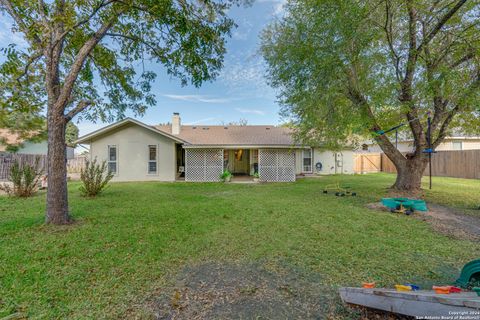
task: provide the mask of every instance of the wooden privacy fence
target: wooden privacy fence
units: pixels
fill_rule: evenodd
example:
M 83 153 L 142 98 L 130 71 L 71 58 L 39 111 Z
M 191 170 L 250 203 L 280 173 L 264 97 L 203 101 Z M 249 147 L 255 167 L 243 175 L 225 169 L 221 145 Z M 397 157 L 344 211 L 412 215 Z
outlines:
M 464 150 L 460 151 L 439 151 L 436 153 L 432 154 L 432 176 L 441 176 L 472 179 L 480 179 L 480 150 Z M 396 170 L 392 162 L 382 153 L 382 172 L 388 172 L 395 173 Z M 428 164 L 424 174 L 427 175 L 429 171 Z
M 476 179 L 480 179 L 480 150 L 463 150 L 461 151 L 439 151 L 436 153 L 432 154 L 432 175 L 437 176 L 455 177 L 459 178 Z M 388 157 L 382 153 L 359 153 L 355 155 L 355 160 L 354 173 L 361 173 L 384 172 L 396 173 L 395 167 Z M 428 175 L 428 165 L 424 174 Z
M 382 172 L 382 157 L 380 153 L 360 153 L 354 155 L 354 173 L 365 173 Z
M 38 164 L 40 168 L 46 173 L 47 167 L 47 160 L 46 155 L 21 154 L 15 154 L 3 152 L 0 152 L 0 180 L 8 180 L 10 169 L 14 162 L 17 161 L 21 165 L 28 164 L 34 166 L 38 158 Z
M 67 161 L 67 172 L 70 173 L 80 173 L 83 168 L 85 167 L 86 163 L 86 156 L 76 156 L 76 157 Z

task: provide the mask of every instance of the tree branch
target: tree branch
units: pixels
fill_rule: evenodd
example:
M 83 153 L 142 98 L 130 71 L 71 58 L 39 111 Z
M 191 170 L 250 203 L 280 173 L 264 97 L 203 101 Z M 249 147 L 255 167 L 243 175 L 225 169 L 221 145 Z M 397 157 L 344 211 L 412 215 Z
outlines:
M 396 76 L 398 81 L 400 82 L 401 80 L 400 62 L 400 58 L 395 49 L 393 43 L 392 17 L 391 14 L 390 6 L 390 2 L 391 1 L 387 0 L 385 1 L 386 9 L 386 19 L 385 24 L 383 27 L 386 34 L 387 41 L 391 54 L 393 60 L 394 60 Z
M 90 53 L 98 43 L 104 37 L 108 30 L 112 27 L 114 23 L 123 12 L 120 12 L 115 14 L 112 18 L 102 24 L 99 28 L 90 39 L 85 42 L 85 43 L 80 49 L 75 59 L 69 72 L 65 78 L 64 84 L 60 95 L 56 102 L 56 107 L 60 109 L 58 111 L 63 113 L 65 107 L 73 89 L 74 85 L 86 59 Z
M 21 77 L 28 76 L 28 71 L 31 65 L 33 64 L 39 59 L 43 56 L 43 53 L 38 53 L 34 55 L 29 57 L 22 73 L 16 79 L 16 81 L 20 84 Z
M 447 116 L 445 120 L 440 128 L 437 138 L 433 144 L 435 148 L 442 142 L 446 135 L 447 130 L 450 124 L 454 117 L 457 113 L 462 111 L 465 106 L 463 104 L 464 101 L 460 100 L 451 111 L 449 111 Z M 474 92 L 480 88 L 480 71 L 478 71 L 475 79 L 468 88 L 467 92 L 464 96 L 464 98 L 468 96 L 468 94 Z
M 423 48 L 426 45 L 430 42 L 441 29 L 456 12 L 465 4 L 467 0 L 459 0 L 454 7 L 449 10 L 438 22 L 434 27 L 426 36 L 423 40 L 422 42 L 417 49 L 417 52 L 420 52 Z
M 447 130 L 452 120 L 459 110 L 459 105 L 456 105 L 448 114 L 446 118 L 442 124 L 440 128 L 438 136 L 432 144 L 432 149 L 436 149 L 440 143 L 444 140 L 447 134 Z
M 88 22 L 103 8 L 115 2 L 117 2 L 117 0 L 108 0 L 107 2 L 103 1 L 96 7 L 94 9 L 88 17 L 78 22 L 73 26 L 64 31 L 63 33 L 59 35 L 55 41 L 54 46 L 58 44 L 67 34 L 84 24 Z
M 347 73 L 348 83 L 347 91 L 347 96 L 352 103 L 362 109 L 371 122 L 371 126 L 370 130 L 375 133 L 382 130 L 367 100 L 363 95 L 358 88 L 355 72 L 351 70 Z M 404 156 L 390 141 L 385 135 L 377 135 L 375 139 L 381 148 L 390 159 L 393 162 L 397 164 L 401 162 L 406 160 Z
M 158 47 L 155 46 L 155 45 L 148 42 L 144 40 L 140 37 L 132 35 L 123 34 L 117 33 L 112 33 L 108 32 L 104 35 L 106 36 L 115 37 L 119 37 L 131 40 L 133 41 L 137 41 L 143 44 L 153 51 L 157 56 L 161 56 L 165 53 L 160 52 Z
M 93 103 L 94 102 L 90 101 L 83 100 L 79 102 L 76 107 L 69 111 L 65 116 L 65 118 L 66 122 L 70 121 L 72 118 L 84 110 L 89 106 L 93 104 Z

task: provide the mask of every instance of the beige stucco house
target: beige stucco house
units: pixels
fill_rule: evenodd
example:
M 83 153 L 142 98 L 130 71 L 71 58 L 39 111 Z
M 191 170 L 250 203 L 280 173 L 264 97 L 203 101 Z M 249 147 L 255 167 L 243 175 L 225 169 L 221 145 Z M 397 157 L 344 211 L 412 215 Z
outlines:
M 79 138 L 76 143 L 90 145 L 89 158 L 107 162 L 110 170 L 115 173 L 114 181 L 173 181 L 177 180 L 196 181 L 219 181 L 221 173 L 225 170 L 232 172 L 234 176 L 248 178 L 258 171 L 261 181 L 294 181 L 298 175 L 342 173 L 353 173 L 353 151 L 333 152 L 316 147 L 298 145 L 293 139 L 291 129 L 269 125 L 240 126 L 182 125 L 179 113 L 174 113 L 171 125 L 152 126 L 130 118 L 125 119 Z

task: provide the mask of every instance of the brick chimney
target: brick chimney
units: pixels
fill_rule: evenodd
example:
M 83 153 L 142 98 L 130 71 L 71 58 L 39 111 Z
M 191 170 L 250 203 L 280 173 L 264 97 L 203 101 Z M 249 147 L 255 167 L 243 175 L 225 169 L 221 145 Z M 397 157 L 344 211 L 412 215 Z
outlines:
M 172 133 L 173 135 L 177 135 L 180 134 L 181 126 L 181 121 L 180 116 L 178 112 L 174 112 L 172 118 Z

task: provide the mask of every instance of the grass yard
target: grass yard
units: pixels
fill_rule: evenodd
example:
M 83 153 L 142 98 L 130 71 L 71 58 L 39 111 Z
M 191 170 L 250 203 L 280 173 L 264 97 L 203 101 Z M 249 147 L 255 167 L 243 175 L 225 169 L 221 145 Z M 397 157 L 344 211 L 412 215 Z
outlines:
M 325 286 L 359 285 L 364 280 L 374 280 L 385 286 L 411 281 L 424 284 L 443 283 L 454 280 L 462 264 L 480 255 L 478 243 L 457 240 L 435 233 L 427 223 L 414 218 L 367 209 L 365 205 L 379 200 L 395 177 L 386 173 L 360 176 L 336 176 L 300 180 L 295 183 L 242 185 L 238 184 L 138 183 L 115 183 L 97 199 L 84 199 L 80 195 L 76 181 L 69 184 L 71 213 L 78 222 L 70 227 L 44 226 L 45 193 L 30 199 L 0 198 L 0 318 L 21 311 L 33 319 L 71 318 L 149 318 L 145 302 L 172 282 L 173 277 L 186 265 L 204 261 L 244 262 L 261 261 L 274 265 L 280 261 L 320 276 Z M 473 208 L 480 205 L 480 181 L 445 178 L 434 178 L 434 190 L 426 192 L 426 199 L 479 215 Z M 322 194 L 323 186 L 340 180 L 354 188 L 360 196 L 340 198 Z

